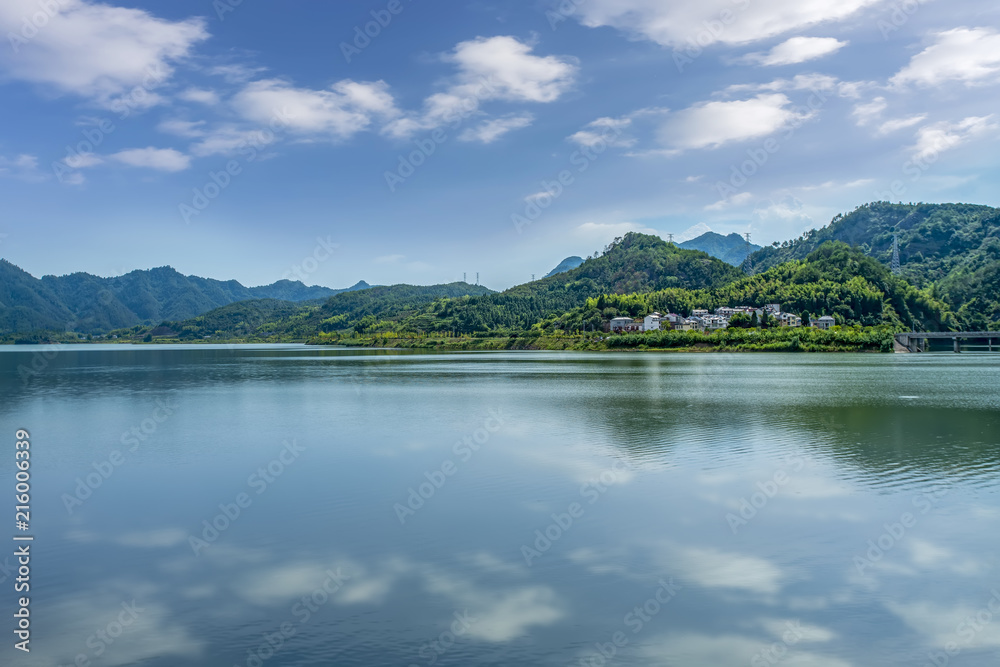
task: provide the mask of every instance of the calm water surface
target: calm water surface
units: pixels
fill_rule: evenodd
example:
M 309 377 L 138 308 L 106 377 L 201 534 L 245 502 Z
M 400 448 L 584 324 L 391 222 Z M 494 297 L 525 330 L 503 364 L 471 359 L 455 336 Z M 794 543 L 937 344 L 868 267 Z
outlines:
M 257 666 L 262 665 L 810 665 L 997 665 L 1000 659 L 1000 355 L 768 355 L 485 353 L 436 355 L 269 346 L 102 346 L 0 349 L 4 448 L 0 493 L 12 506 L 14 430 L 31 430 L 33 469 L 32 653 L 15 652 L 9 626 L 0 654 L 3 665 Z M 0 561 L 5 615 L 14 609 L 9 557 Z

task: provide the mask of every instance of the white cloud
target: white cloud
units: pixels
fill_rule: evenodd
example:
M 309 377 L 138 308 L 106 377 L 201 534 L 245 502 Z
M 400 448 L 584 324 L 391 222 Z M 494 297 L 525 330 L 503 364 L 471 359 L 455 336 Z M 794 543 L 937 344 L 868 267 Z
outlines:
M 30 39 L 12 41 L 11 48 L 0 49 L 0 68 L 10 77 L 51 87 L 60 92 L 67 92 L 91 99 L 103 105 L 110 105 L 119 97 L 137 87 L 142 87 L 150 101 L 157 99 L 149 91 L 169 78 L 173 71 L 172 64 L 188 56 L 195 45 L 208 37 L 202 18 L 179 21 L 161 19 L 144 10 L 120 7 L 81 0 L 59 0 L 48 14 L 49 18 Z M 40 12 L 37 0 L 5 0 L 0 5 L 0 33 L 22 37 L 23 18 Z
M 956 147 L 986 133 L 997 130 L 998 126 L 993 120 L 993 114 L 981 117 L 968 117 L 955 123 L 944 121 L 922 127 L 917 132 L 917 142 L 910 148 L 914 159 L 920 161 L 932 161 L 942 152 Z
M 896 119 L 891 119 L 882 123 L 877 130 L 877 134 L 882 135 L 888 134 L 898 130 L 907 128 L 920 123 L 927 118 L 927 114 L 918 114 L 912 116 Z
M 452 52 L 442 58 L 447 62 L 454 64 L 457 69 L 446 90 L 426 97 L 421 112 L 411 113 L 388 124 L 384 129 L 385 134 L 397 138 L 408 138 L 421 131 L 430 130 L 445 124 L 450 124 L 479 113 L 481 104 L 492 99 L 515 103 L 549 103 L 558 99 L 573 85 L 577 71 L 576 64 L 566 57 L 533 55 L 532 46 L 509 36 L 497 36 L 490 38 L 481 38 L 459 43 Z
M 166 528 L 125 534 L 116 538 L 115 542 L 123 546 L 139 548 L 169 548 L 187 542 L 188 532 L 174 528 Z
M 1000 647 L 1000 624 L 994 622 L 976 626 L 969 623 L 970 618 L 974 619 L 979 612 L 983 611 L 994 598 L 987 591 L 983 591 L 978 608 L 964 601 L 954 605 L 937 604 L 929 601 L 903 603 L 887 602 L 886 606 L 924 639 L 928 645 L 942 647 L 951 643 L 960 645 L 963 650 L 991 647 Z M 972 632 L 978 626 L 979 632 Z M 965 629 L 959 632 L 960 627 Z
M 776 202 L 772 200 L 763 200 L 757 203 L 752 214 L 753 220 L 756 226 L 769 229 L 780 228 L 798 230 L 805 229 L 814 223 L 813 218 L 806 213 L 804 203 L 798 199 L 789 195 Z
M 327 90 L 315 90 L 295 87 L 287 82 L 275 78 L 250 82 L 232 98 L 232 105 L 246 120 L 266 126 L 277 125 L 295 132 L 324 135 L 343 140 L 368 128 L 375 117 L 391 117 L 397 113 L 393 98 L 384 82 L 356 82 L 349 79 L 340 81 Z
M 705 206 L 705 210 L 712 211 L 719 211 L 738 206 L 744 205 L 750 202 L 753 198 L 752 193 L 747 192 L 743 192 L 731 196 L 725 199 L 721 199 L 715 203 Z
M 252 145 L 256 147 L 267 145 L 260 130 L 249 130 L 230 124 L 225 124 L 203 132 L 203 138 L 189 148 L 193 155 L 201 157 L 219 154 L 224 155 L 230 155 L 235 153 L 244 146 Z
M 910 84 L 921 87 L 932 87 L 951 82 L 961 82 L 968 85 L 995 83 L 1000 79 L 1000 36 L 995 29 L 982 27 L 971 29 L 963 27 L 936 33 L 936 42 L 911 58 L 910 63 L 889 80 L 893 86 L 904 86 Z
M 857 104 L 852 111 L 852 115 L 855 119 L 856 124 L 860 126 L 866 125 L 878 119 L 887 107 L 888 105 L 885 98 L 880 96 L 875 98 L 869 102 Z
M 492 143 L 511 131 L 530 126 L 534 119 L 533 115 L 529 113 L 514 114 L 500 118 L 488 120 L 473 128 L 468 128 L 459 135 L 459 141 L 476 141 L 486 144 Z
M 188 121 L 177 119 L 168 119 L 159 123 L 157 127 L 159 131 L 178 136 L 188 138 L 196 138 L 205 136 L 206 132 L 203 128 L 205 121 Z
M 613 118 L 609 117 L 603 117 L 589 123 L 584 129 L 572 134 L 568 139 L 573 142 L 585 147 L 593 147 L 603 143 L 608 146 L 629 147 L 635 144 L 635 140 L 621 135 L 632 125 L 632 117 Z
M 675 150 L 716 148 L 730 142 L 747 140 L 770 135 L 790 123 L 803 121 L 808 117 L 797 114 L 789 108 L 791 101 L 783 94 L 761 94 L 748 100 L 702 102 L 670 115 L 659 131 L 661 143 Z
M 744 44 L 774 37 L 784 33 L 828 22 L 846 19 L 865 7 L 875 4 L 879 0 L 812 0 L 806 3 L 799 0 L 704 0 L 698 2 L 665 2 L 661 0 L 589 0 L 578 5 L 577 14 L 584 25 L 591 27 L 609 26 L 623 30 L 635 38 L 647 39 L 672 48 L 709 45 L 713 43 Z
M 675 235 L 675 242 L 680 243 L 696 238 L 713 230 L 704 222 L 700 222 L 688 228 L 679 234 Z
M 638 651 L 642 664 L 654 667 L 673 665 L 731 665 L 748 664 L 751 658 L 758 657 L 762 664 L 767 662 L 763 656 L 772 657 L 773 641 L 765 641 L 760 638 L 729 634 L 718 634 L 673 633 L 660 637 L 655 637 L 644 643 Z M 784 667 L 851 667 L 851 663 L 839 659 L 808 651 L 795 644 L 794 650 L 789 650 L 780 663 Z M 813 636 L 818 632 L 830 632 L 816 626 L 800 626 L 802 630 Z
M 205 72 L 210 75 L 220 76 L 229 83 L 238 84 L 245 83 L 251 80 L 258 74 L 267 71 L 267 68 L 261 67 L 252 67 L 240 64 L 230 64 L 226 65 L 218 65 L 210 67 Z
M 391 254 L 377 257 L 374 260 L 375 263 L 381 263 L 390 264 L 397 263 L 405 258 L 405 255 L 399 254 Z
M 660 235 L 657 231 L 641 224 L 630 222 L 607 223 L 587 222 L 576 227 L 574 231 L 577 238 L 589 245 L 605 245 L 611 242 L 614 238 L 623 236 L 629 232 L 637 232 L 645 234 Z
M 99 156 L 93 153 L 75 153 L 67 156 L 63 161 L 69 168 L 74 169 L 90 168 L 104 163 L 104 160 Z
M 177 95 L 181 100 L 203 104 L 209 106 L 214 106 L 218 104 L 220 100 L 219 96 L 215 91 L 204 89 L 192 88 L 188 88 Z
M 0 155 L 0 177 L 11 177 L 34 182 L 40 181 L 46 178 L 38 169 L 38 157 L 28 154 L 21 154 L 12 158 L 8 158 Z
M 792 79 L 780 78 L 765 83 L 743 84 L 734 84 L 729 86 L 722 91 L 722 95 L 735 95 L 753 92 L 811 91 L 815 93 L 826 93 L 835 94 L 841 97 L 857 98 L 861 89 L 873 85 L 868 82 L 856 81 L 852 82 L 842 81 L 836 77 L 829 75 L 813 73 L 795 75 Z
M 781 591 L 783 577 L 780 569 L 769 561 L 753 556 L 743 555 L 706 548 L 691 548 L 672 549 L 673 560 L 684 574 L 684 578 L 706 588 L 720 588 L 741 590 L 765 594 L 772 594 Z
M 777 45 L 767 52 L 761 52 L 748 54 L 742 58 L 742 61 L 763 66 L 778 66 L 796 64 L 819 58 L 836 52 L 849 43 L 833 38 L 807 37 L 793 37 Z
M 532 54 L 532 47 L 510 36 L 499 36 L 490 38 L 480 38 L 460 43 L 454 48 L 454 53 L 445 59 L 459 66 L 458 85 L 453 92 L 461 95 L 465 88 L 472 90 L 483 80 L 489 81 L 496 90 L 496 97 L 508 101 L 533 102 L 546 103 L 555 101 L 573 85 L 577 69 L 568 59 L 555 56 L 537 56 Z
M 110 157 L 124 164 L 135 167 L 140 167 L 169 172 L 175 172 L 187 169 L 190 165 L 190 157 L 174 149 L 160 149 L 152 147 L 125 150 L 111 155 Z

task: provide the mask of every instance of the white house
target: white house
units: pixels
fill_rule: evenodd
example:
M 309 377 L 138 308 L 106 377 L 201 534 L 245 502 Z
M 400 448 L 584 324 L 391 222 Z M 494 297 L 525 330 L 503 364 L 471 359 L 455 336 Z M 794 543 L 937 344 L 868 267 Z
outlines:
M 661 326 L 661 322 L 664 318 L 660 313 L 656 312 L 645 316 L 643 322 L 643 331 L 660 330 Z
M 717 316 L 702 317 L 701 319 L 704 323 L 704 331 L 714 331 L 728 328 L 728 322 L 725 318 Z
M 834 317 L 827 315 L 825 315 L 812 321 L 811 324 L 812 327 L 825 330 L 829 329 L 836 324 Z
M 643 323 L 634 321 L 631 317 L 618 317 L 612 319 L 610 322 L 610 332 L 625 332 L 640 331 Z

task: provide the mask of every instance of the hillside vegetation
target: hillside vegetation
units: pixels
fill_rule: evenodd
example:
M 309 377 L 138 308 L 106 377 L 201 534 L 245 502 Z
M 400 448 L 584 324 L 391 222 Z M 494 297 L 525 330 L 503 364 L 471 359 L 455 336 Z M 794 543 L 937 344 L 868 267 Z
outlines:
M 991 207 L 966 204 L 893 204 L 886 202 L 876 202 L 859 207 L 847 215 L 838 215 L 824 228 L 811 231 L 794 240 L 764 248 L 753 255 L 754 266 L 761 270 L 792 260 L 803 259 L 826 241 L 840 241 L 856 247 L 885 265 L 890 265 L 894 231 L 899 233 L 901 276 L 920 288 L 924 288 L 949 305 L 956 312 L 958 328 L 977 330 L 1000 327 L 1000 210 Z
M 721 306 L 780 304 L 785 311 L 805 316 L 833 315 L 840 324 L 870 326 L 886 325 L 897 329 L 946 330 L 955 324 L 954 317 L 945 304 L 892 274 L 889 269 L 859 250 L 838 242 L 827 242 L 801 261 L 790 261 L 750 277 L 745 276 L 731 283 L 714 289 L 688 290 L 675 288 L 627 294 L 605 294 L 589 299 L 584 306 L 544 321 L 538 325 L 541 329 L 577 331 L 599 326 L 601 322 L 620 315 L 639 317 L 655 311 L 663 313 L 672 312 L 687 316 L 696 308 L 712 310 Z

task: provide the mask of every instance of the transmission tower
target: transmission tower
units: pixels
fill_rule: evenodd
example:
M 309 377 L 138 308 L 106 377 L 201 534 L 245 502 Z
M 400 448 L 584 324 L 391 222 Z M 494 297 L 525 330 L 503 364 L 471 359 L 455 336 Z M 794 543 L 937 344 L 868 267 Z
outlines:
M 467 276 L 466 272 L 463 272 L 463 283 L 467 283 Z
M 476 272 L 476 284 L 478 287 L 479 283 L 479 272 Z
M 749 232 L 744 234 L 746 241 L 746 255 L 743 268 L 747 275 L 753 275 L 754 272 L 752 260 L 751 239 L 751 235 Z
M 901 269 L 899 251 L 898 232 L 894 232 L 892 251 L 891 267 L 892 274 L 899 274 Z
M 668 242 L 672 244 L 673 244 L 673 238 L 674 234 L 670 233 L 667 234 L 668 238 Z

